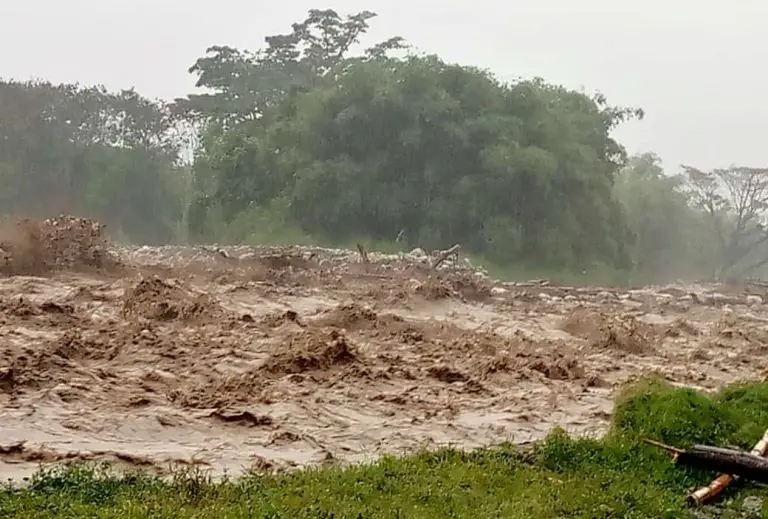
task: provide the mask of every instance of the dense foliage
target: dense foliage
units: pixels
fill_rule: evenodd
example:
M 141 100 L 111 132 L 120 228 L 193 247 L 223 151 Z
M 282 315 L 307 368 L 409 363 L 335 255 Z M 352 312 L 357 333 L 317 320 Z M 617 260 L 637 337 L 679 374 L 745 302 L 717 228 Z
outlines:
M 331 10 L 313 10 L 287 34 L 270 36 L 257 52 L 214 46 L 190 68 L 202 92 L 169 103 L 144 99 L 131 90 L 112 94 L 101 88 L 12 82 L 0 83 L 0 175 L 4 181 L 0 199 L 4 213 L 47 214 L 68 211 L 96 216 L 133 241 L 254 241 L 286 238 L 341 243 L 363 238 L 408 247 L 445 248 L 455 243 L 495 263 L 580 272 L 605 269 L 622 272 L 629 281 L 692 275 L 748 275 L 768 262 L 762 219 L 768 207 L 768 170 L 736 167 L 707 173 L 688 166 L 679 178 L 664 174 L 659 158 L 650 153 L 630 158 L 610 134 L 618 124 L 643 115 L 641 110 L 611 106 L 601 94 L 592 96 L 535 79 L 504 83 L 485 70 L 443 62 L 438 56 L 413 54 L 398 36 L 353 54 L 374 13 L 367 11 L 344 17 Z M 195 142 L 193 163 L 185 166 L 178 158 L 190 140 Z
M 371 15 L 366 13 L 344 20 L 329 11 L 313 13 L 289 35 L 267 38 L 268 48 L 254 56 L 216 47 L 192 69 L 200 78 L 198 85 L 213 89 L 214 94 L 189 98 L 189 109 L 210 118 L 199 160 L 200 172 L 214 177 L 203 203 L 220 208 L 226 221 L 253 206 L 282 208 L 293 223 L 308 233 L 336 242 L 360 235 L 382 240 L 403 239 L 405 246 L 434 248 L 457 243 L 500 262 L 538 262 L 553 266 L 586 268 L 597 263 L 620 265 L 626 260 L 622 219 L 612 193 L 613 177 L 625 158 L 623 148 L 608 135 L 613 126 L 639 112 L 611 107 L 600 95 L 593 98 L 536 80 L 504 85 L 485 71 L 446 63 L 434 56 L 387 57 L 387 50 L 403 46 L 398 37 L 350 59 L 343 55 Z M 223 118 L 217 108 L 231 104 L 233 117 Z

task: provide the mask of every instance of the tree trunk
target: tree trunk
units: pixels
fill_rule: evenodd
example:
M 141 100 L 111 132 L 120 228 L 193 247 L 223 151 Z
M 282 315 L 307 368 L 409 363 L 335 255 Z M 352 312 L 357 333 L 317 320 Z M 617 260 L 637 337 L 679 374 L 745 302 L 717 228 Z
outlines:
M 702 503 L 716 497 L 722 493 L 731 483 L 740 480 L 740 476 L 729 474 L 720 474 L 717 478 L 712 481 L 708 486 L 702 487 L 691 493 L 687 498 L 689 502 L 696 503 Z M 750 454 L 754 456 L 764 457 L 768 449 L 768 430 L 766 430 L 763 436 L 754 447 Z
M 696 445 L 691 449 L 675 453 L 675 462 L 682 465 L 729 474 L 736 475 L 750 480 L 768 483 L 768 459 L 741 451 L 701 445 Z

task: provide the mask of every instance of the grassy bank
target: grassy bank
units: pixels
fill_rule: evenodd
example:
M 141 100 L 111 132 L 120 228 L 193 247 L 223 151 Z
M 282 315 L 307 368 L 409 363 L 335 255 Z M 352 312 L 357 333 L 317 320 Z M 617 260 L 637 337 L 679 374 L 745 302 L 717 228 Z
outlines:
M 768 383 L 730 387 L 708 398 L 691 390 L 673 389 L 660 381 L 648 379 L 628 389 L 619 397 L 611 432 L 601 440 L 577 440 L 555 430 L 547 440 L 526 453 L 509 446 L 466 453 L 450 449 L 403 458 L 387 458 L 368 466 L 301 471 L 291 474 L 248 477 L 238 481 L 215 484 L 198 475 L 179 475 L 169 482 L 139 475 L 115 476 L 99 469 L 81 467 L 39 473 L 24 490 L 5 489 L 0 495 L 0 517 L 228 518 L 433 517 L 491 518 L 610 517 L 688 517 L 693 512 L 683 503 L 687 491 L 699 484 L 708 482 L 714 474 L 687 470 L 674 466 L 667 456 L 637 441 L 645 436 L 680 446 L 702 443 L 751 447 L 768 424 Z M 721 517 L 744 517 L 740 502 L 749 495 L 768 499 L 768 490 L 752 485 L 738 485 L 728 491 L 716 514 Z M 762 517 L 768 517 L 766 506 Z

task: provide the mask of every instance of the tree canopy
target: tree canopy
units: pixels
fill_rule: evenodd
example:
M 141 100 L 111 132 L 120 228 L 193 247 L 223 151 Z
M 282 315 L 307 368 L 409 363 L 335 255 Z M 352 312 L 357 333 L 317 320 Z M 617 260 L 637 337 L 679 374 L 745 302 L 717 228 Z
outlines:
M 619 208 L 611 192 L 615 175 L 626 159 L 625 149 L 609 135 L 612 129 L 626 119 L 643 115 L 640 110 L 612 107 L 602 95 L 590 96 L 536 79 L 505 84 L 488 72 L 471 67 L 450 64 L 433 55 L 390 56 L 406 46 L 398 36 L 354 56 L 348 55 L 353 43 L 367 29 L 370 11 L 343 18 L 330 11 L 314 11 L 289 34 L 266 38 L 266 49 L 253 53 L 215 46 L 190 69 L 212 93 L 190 97 L 180 103 L 208 122 L 197 164 L 206 196 L 197 203 L 218 206 L 227 220 L 254 206 L 284 208 L 291 221 L 310 234 L 337 241 L 363 235 L 386 241 L 402 235 L 407 246 L 440 247 L 457 242 L 501 262 L 541 262 L 554 266 L 586 267 L 600 262 L 618 266 L 627 260 Z

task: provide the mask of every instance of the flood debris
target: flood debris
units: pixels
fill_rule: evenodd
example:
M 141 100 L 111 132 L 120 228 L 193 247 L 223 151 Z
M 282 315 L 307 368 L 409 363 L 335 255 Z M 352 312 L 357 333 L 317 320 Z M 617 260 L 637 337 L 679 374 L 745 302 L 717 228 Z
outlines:
M 353 250 L 303 246 L 140 246 L 110 242 L 99 222 L 66 216 L 43 221 L 10 222 L 0 233 L 0 402 L 4 412 L 0 435 L 12 442 L 19 431 L 35 430 L 35 440 L 54 452 L 69 452 L 73 444 L 87 452 L 127 452 L 153 460 L 159 472 L 167 459 L 193 459 L 203 452 L 213 474 L 238 474 L 244 457 L 261 457 L 276 467 L 322 465 L 327 453 L 343 462 L 420 448 L 427 433 L 431 442 L 469 449 L 507 442 L 523 443 L 543 439 L 555 425 L 577 435 L 597 436 L 609 431 L 614 389 L 653 371 L 672 385 L 714 390 L 745 379 L 761 380 L 768 368 L 768 297 L 710 282 L 639 287 L 574 286 L 553 280 L 498 281 L 454 248 L 383 253 L 362 246 Z M 37 463 L 0 450 L 4 476 L 19 480 L 37 470 Z M 303 431 L 288 448 L 270 437 L 286 430 Z
M 708 485 L 700 488 L 688 495 L 686 499 L 691 504 L 701 504 L 718 496 L 733 482 L 743 479 L 764 483 L 768 483 L 768 460 L 764 457 L 768 449 L 768 429 L 762 438 L 749 453 L 735 449 L 703 445 L 695 445 L 689 449 L 682 449 L 648 439 L 644 442 L 672 453 L 673 460 L 676 464 L 704 470 L 710 470 L 719 472 L 718 476 Z
M 730 484 L 739 480 L 741 476 L 730 474 L 720 474 L 708 485 L 700 488 L 690 494 L 686 499 L 693 504 L 702 504 L 715 498 L 721 494 Z M 764 457 L 768 451 L 768 429 L 763 436 L 749 453 L 754 456 Z

